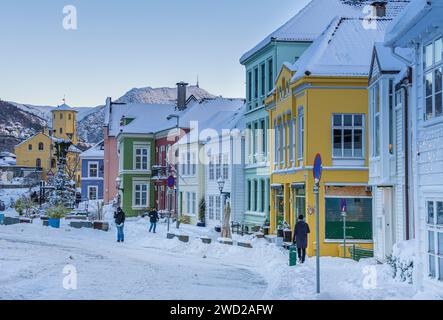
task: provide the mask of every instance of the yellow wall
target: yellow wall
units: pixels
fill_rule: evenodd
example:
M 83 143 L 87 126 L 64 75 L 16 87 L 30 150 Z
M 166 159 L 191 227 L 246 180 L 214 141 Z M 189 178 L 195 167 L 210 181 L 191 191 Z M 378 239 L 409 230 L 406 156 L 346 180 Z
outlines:
M 42 133 L 40 133 L 29 139 L 15 147 L 15 152 L 17 160 L 17 166 L 30 167 L 36 167 L 37 159 L 41 159 L 41 161 L 43 172 L 47 172 L 50 168 L 51 164 L 51 153 L 50 149 L 51 141 L 49 137 Z M 39 150 L 39 143 L 43 143 L 44 151 Z M 29 145 L 32 145 L 32 151 L 29 150 Z
M 278 96 L 278 86 L 283 83 L 283 78 L 291 77 L 291 71 L 284 66 L 277 81 L 276 94 L 266 102 L 270 105 L 273 101 L 276 105 L 269 108 L 271 129 L 274 129 L 274 119 L 281 117 L 285 119 L 289 111 L 292 118 L 296 118 L 296 151 L 298 147 L 298 137 L 297 133 L 299 108 L 303 107 L 305 129 L 304 140 L 304 159 L 303 163 L 296 161 L 294 168 L 291 161 L 286 155 L 285 165 L 274 165 L 274 151 L 271 155 L 271 183 L 274 187 L 278 185 L 283 185 L 285 221 L 290 222 L 292 229 L 297 221 L 294 212 L 294 194 L 290 184 L 305 184 L 306 190 L 306 202 L 307 208 L 315 209 L 315 197 L 313 191 L 314 184 L 312 170 L 314 159 L 318 152 L 322 155 L 324 169 L 320 189 L 320 250 L 322 256 L 338 256 L 342 242 L 329 243 L 324 242 L 325 228 L 324 210 L 325 206 L 325 184 L 362 185 L 368 185 L 368 170 L 332 170 L 332 115 L 336 113 L 347 114 L 365 114 L 366 128 L 365 144 L 366 148 L 366 156 L 364 167 L 368 168 L 368 115 L 367 78 L 336 78 L 306 77 L 291 85 L 290 97 L 282 100 Z M 308 242 L 308 255 L 315 255 L 316 223 L 315 214 L 307 215 L 306 221 L 310 226 L 311 232 Z M 276 228 L 276 216 L 275 199 L 276 189 L 271 189 L 271 228 L 274 232 Z M 271 150 L 274 150 L 274 130 L 271 130 L 270 138 Z M 372 248 L 372 243 L 369 241 L 364 243 L 358 243 L 359 247 Z M 287 130 L 285 142 L 289 143 Z
M 65 139 L 72 139 L 67 135 L 73 135 L 72 141 L 74 144 L 78 144 L 77 138 L 76 117 L 77 115 L 75 111 L 60 110 L 52 111 L 53 122 L 52 127 L 53 125 L 53 135 L 58 138 Z M 60 133 L 60 129 L 62 129 L 62 133 Z

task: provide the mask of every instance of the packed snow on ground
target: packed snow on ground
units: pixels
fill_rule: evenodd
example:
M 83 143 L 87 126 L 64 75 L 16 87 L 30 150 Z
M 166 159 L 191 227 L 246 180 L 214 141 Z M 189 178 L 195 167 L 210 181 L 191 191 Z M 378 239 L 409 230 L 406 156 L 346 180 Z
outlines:
M 322 295 L 315 295 L 315 259 L 310 257 L 305 265 L 288 266 L 288 252 L 262 239 L 255 239 L 251 236 L 240 237 L 234 234 L 234 240 L 250 241 L 255 248 L 251 249 L 217 243 L 218 234 L 213 230 L 186 225 L 180 227 L 181 232 L 190 236 L 189 244 L 166 239 L 167 225 L 165 221 L 159 224 L 157 234 L 148 233 L 149 221 L 143 218 L 129 218 L 125 225 L 125 244 L 116 243 L 115 226 L 111 225 L 110 233 L 88 229 L 72 229 L 64 220 L 60 229 L 44 228 L 39 219 L 28 225 L 0 226 L 0 299 L 189 299 L 193 300 L 220 299 L 234 300 L 267 299 L 396 299 L 431 298 L 425 293 L 417 293 L 411 285 L 394 281 L 389 272 L 389 267 L 377 264 L 372 258 L 359 263 L 338 258 L 321 258 Z M 72 269 L 77 273 L 77 290 L 66 290 L 63 285 L 66 276 L 72 276 Z M 204 236 L 214 239 L 211 245 L 203 244 L 199 238 Z M 112 222 L 112 213 L 108 209 L 107 220 Z M 171 231 L 175 232 L 175 224 L 171 224 Z

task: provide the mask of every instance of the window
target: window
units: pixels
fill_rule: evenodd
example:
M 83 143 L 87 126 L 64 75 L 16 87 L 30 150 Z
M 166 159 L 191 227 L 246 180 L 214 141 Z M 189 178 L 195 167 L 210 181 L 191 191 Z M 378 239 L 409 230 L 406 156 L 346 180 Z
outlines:
M 259 196 L 258 189 L 258 181 L 256 180 L 254 180 L 253 185 L 253 194 L 255 195 L 253 203 L 253 208 L 251 209 L 255 212 L 259 211 L 258 210 L 258 194 Z
M 289 159 L 288 159 L 290 163 L 294 164 L 294 147 L 295 143 L 294 138 L 295 138 L 294 133 L 294 123 L 293 119 L 290 118 L 288 121 L 289 130 L 288 135 L 289 143 L 288 147 L 289 155 L 288 154 Z
M 71 120 L 72 120 L 72 114 L 69 114 L 68 119 Z
M 63 115 L 64 114 L 60 113 L 60 119 L 63 119 Z
M 298 160 L 303 161 L 304 153 L 304 118 L 303 109 L 301 109 L 299 110 L 298 121 Z
M 265 78 L 266 76 L 265 65 L 264 63 L 260 66 L 261 84 L 261 95 L 264 96 L 265 96 L 266 92 L 266 83 Z
M 197 166 L 196 153 L 192 153 L 192 167 L 191 165 L 192 171 L 192 175 L 195 176 L 196 174 Z
M 380 155 L 380 119 L 380 87 L 378 83 L 374 85 L 374 87 L 370 90 L 372 90 L 371 95 L 372 93 L 372 104 L 373 124 L 372 133 L 373 141 L 372 146 L 373 150 L 372 153 L 373 157 L 379 157 Z
M 196 193 L 192 193 L 192 201 L 191 206 L 192 210 L 191 210 L 193 215 L 197 214 L 196 213 L 196 209 L 197 205 L 196 200 Z
M 333 124 L 332 128 L 333 134 L 333 158 L 362 158 L 364 155 L 363 151 L 364 127 L 364 115 L 341 114 L 333 115 Z
M 394 154 L 394 134 L 395 126 L 394 124 L 395 120 L 394 121 L 395 104 L 394 82 L 393 80 L 389 80 L 389 146 L 388 146 L 390 154 Z
M 56 159 L 51 159 L 51 168 L 56 168 Z
M 251 190 L 252 192 L 251 187 L 251 182 L 249 179 L 247 182 L 247 211 L 251 211 L 252 207 L 251 206 Z
M 63 128 L 60 128 L 59 130 L 60 134 L 63 134 Z
M 424 47 L 424 69 L 425 73 L 424 77 L 425 105 L 425 120 L 429 120 L 441 117 L 443 116 L 443 94 L 442 90 L 443 86 L 443 41 L 441 37 Z
M 259 81 L 258 68 L 255 68 L 254 71 L 254 98 L 256 99 L 258 98 L 259 86 Z
M 440 226 L 443 226 L 443 200 L 437 201 L 431 200 L 433 201 L 427 201 L 426 205 L 427 211 L 428 246 L 429 268 L 429 277 L 437 280 L 443 281 L 443 233 Z
M 269 59 L 268 62 L 268 92 L 270 92 L 274 87 L 274 83 L 273 66 L 273 59 Z
M 33 149 L 33 148 L 32 144 L 29 144 L 28 147 L 28 151 L 32 151 Z
M 92 201 L 94 201 L 98 199 L 98 190 L 97 186 L 88 186 L 88 199 Z
M 148 196 L 149 188 L 148 184 L 144 183 L 136 183 L 134 189 L 135 190 L 134 195 L 134 207 L 139 207 L 144 208 L 148 207 Z
M 261 193 L 260 202 L 260 212 L 265 212 L 265 205 L 266 193 L 265 180 L 261 180 L 260 183 L 260 195 Z
M 89 164 L 88 162 L 88 177 L 91 178 L 98 178 L 98 171 L 99 167 L 98 163 L 94 162 L 90 162 Z
M 216 179 L 220 179 L 222 177 L 221 174 L 222 159 L 222 155 L 221 154 L 217 156 L 216 171 Z
M 42 168 L 42 163 L 41 159 L 37 158 L 39 159 L 36 159 L 36 168 Z
M 42 142 L 40 142 L 38 146 L 39 151 L 44 151 L 44 143 Z
M 266 155 L 267 151 L 267 134 L 266 121 L 267 120 L 263 119 L 259 122 L 261 123 L 260 128 L 261 126 L 261 136 L 262 134 L 261 142 L 262 146 L 261 150 L 263 155 Z
M 148 156 L 149 152 L 147 147 L 136 147 L 135 150 L 135 170 L 148 170 L 148 161 L 149 163 Z
M 247 89 L 248 87 L 247 91 L 248 91 L 247 93 L 248 101 L 249 103 L 252 99 L 252 73 L 253 72 L 249 71 L 247 77 Z
M 186 197 L 186 213 L 189 213 L 187 214 L 191 213 L 191 209 L 190 208 L 191 204 L 190 197 L 190 192 L 187 192 L 185 193 Z
M 209 165 L 209 180 L 215 180 L 215 174 L 214 157 L 212 156 L 210 156 Z
M 213 196 L 209 196 L 208 203 L 208 214 L 209 220 L 214 220 L 214 203 L 215 197 Z
M 274 135 L 274 163 L 275 165 L 278 163 L 279 159 L 278 154 L 279 156 L 279 148 L 278 150 L 279 142 L 279 138 L 277 122 L 278 121 L 274 120 L 274 127 L 273 131 Z
M 347 222 L 348 228 L 347 235 L 347 239 L 358 240 L 372 240 L 372 198 L 346 198 L 347 202 Z M 343 219 L 341 215 L 341 204 L 342 198 L 334 197 L 325 197 L 325 208 L 326 212 L 325 217 L 326 221 L 325 232 L 326 232 L 325 237 L 329 240 L 343 240 Z
M 221 199 L 218 195 L 216 198 L 216 206 L 215 219 L 218 221 L 222 220 L 221 219 L 221 214 L 222 208 L 221 203 Z
M 222 176 L 224 180 L 228 180 L 229 178 L 229 156 L 228 154 L 224 154 L 223 157 L 223 172 Z
M 281 129 L 281 151 L 280 155 L 281 159 L 281 164 L 284 165 L 285 163 L 285 159 L 286 153 L 285 155 L 286 147 L 286 126 L 282 118 Z

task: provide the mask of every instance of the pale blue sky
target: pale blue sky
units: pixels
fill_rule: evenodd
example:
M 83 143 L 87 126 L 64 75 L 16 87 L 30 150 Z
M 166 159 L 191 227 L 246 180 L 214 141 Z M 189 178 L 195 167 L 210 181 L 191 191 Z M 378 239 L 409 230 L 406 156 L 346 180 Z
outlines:
M 0 99 L 40 105 L 58 105 L 65 93 L 69 104 L 75 106 L 92 106 L 103 104 L 107 96 L 117 98 L 133 87 L 145 87 L 174 86 L 177 81 L 183 80 L 194 84 L 199 74 L 201 86 L 212 93 L 230 97 L 244 97 L 244 69 L 239 63 L 240 56 L 292 16 L 309 1 L 305 0 L 115 0 L 46 0 L 42 1 L 28 0 L 0 0 Z M 78 31 L 67 31 L 62 28 L 63 6 L 73 4 L 78 12 Z

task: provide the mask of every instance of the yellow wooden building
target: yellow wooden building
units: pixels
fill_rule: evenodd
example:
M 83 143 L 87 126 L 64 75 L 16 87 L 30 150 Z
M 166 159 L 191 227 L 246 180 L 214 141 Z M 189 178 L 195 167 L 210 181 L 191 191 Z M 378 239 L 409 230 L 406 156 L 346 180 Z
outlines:
M 69 150 L 67 158 L 67 167 L 68 175 L 75 179 L 77 184 L 80 185 L 81 169 L 80 155 L 81 151 L 75 146 L 78 142 L 77 131 L 77 123 L 76 121 L 77 111 L 64 104 L 52 110 L 52 130 L 45 129 L 24 141 L 15 147 L 17 166 L 22 167 L 34 168 L 42 171 L 42 176 L 44 180 L 49 176 L 55 174 L 57 167 L 54 146 L 55 139 L 60 139 L 71 140 L 74 144 Z
M 303 215 L 310 226 L 311 233 L 308 242 L 308 256 L 315 255 L 316 228 L 314 182 L 312 171 L 315 155 L 321 154 L 323 162 L 323 174 L 320 186 L 320 255 L 325 256 L 336 256 L 343 255 L 343 222 L 341 205 L 345 200 L 347 208 L 347 243 L 365 248 L 372 248 L 372 193 L 368 183 L 368 97 L 367 88 L 371 48 L 375 42 L 382 40 L 384 21 L 380 22 L 381 29 L 365 29 L 361 21 L 357 19 L 336 19 L 320 38 L 316 41 L 294 65 L 284 64 L 277 79 L 274 92 L 266 101 L 270 118 L 271 168 L 271 228 L 273 232 L 285 222 L 294 227 L 299 215 Z

